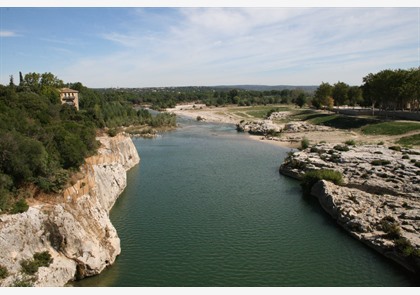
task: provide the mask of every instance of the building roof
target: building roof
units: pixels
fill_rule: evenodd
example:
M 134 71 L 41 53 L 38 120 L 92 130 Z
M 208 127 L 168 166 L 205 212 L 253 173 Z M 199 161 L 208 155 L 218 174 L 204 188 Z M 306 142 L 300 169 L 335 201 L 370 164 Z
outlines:
M 59 91 L 62 93 L 79 93 L 77 92 L 79 91 L 75 90 L 68 88 L 63 88 Z

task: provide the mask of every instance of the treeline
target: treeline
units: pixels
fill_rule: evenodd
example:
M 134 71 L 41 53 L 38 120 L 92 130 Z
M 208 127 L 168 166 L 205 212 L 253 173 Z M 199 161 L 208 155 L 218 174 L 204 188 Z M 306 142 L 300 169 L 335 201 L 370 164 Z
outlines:
M 137 105 L 149 105 L 152 109 L 161 110 L 174 107 L 178 104 L 192 102 L 203 103 L 209 106 L 220 106 L 234 104 L 241 106 L 276 104 L 282 103 L 286 104 L 295 103 L 303 98 L 309 99 L 311 92 L 300 89 L 294 89 L 272 90 L 262 91 L 227 88 L 223 89 L 208 87 L 170 87 L 166 88 L 145 88 L 141 89 L 135 88 L 113 89 L 103 89 L 99 90 L 105 97 L 114 98 L 118 97 L 123 100 L 128 101 Z
M 323 82 L 313 91 L 302 88 L 275 90 L 263 90 L 265 91 L 224 87 L 178 87 L 144 88 L 104 89 L 99 90 L 104 96 L 112 100 L 119 99 L 140 105 L 150 105 L 152 109 L 160 110 L 168 108 L 172 108 L 181 103 L 203 103 L 209 106 L 215 106 L 234 105 L 245 106 L 275 104 L 295 104 L 300 107 L 306 105 L 317 109 L 324 108 L 331 109 L 335 106 L 353 106 L 372 107 L 384 109 L 402 110 L 407 109 L 419 111 L 420 73 L 418 68 L 409 69 L 384 70 L 374 74 L 370 73 L 364 77 L 362 85 L 352 85 L 339 81 L 333 84 Z
M 16 85 L 12 76 L 9 85 L 0 85 L 0 212 L 18 212 L 22 206 L 22 201 L 27 195 L 28 187 L 32 186 L 45 192 L 59 192 L 68 182 L 72 173 L 78 170 L 85 158 L 96 153 L 99 144 L 96 139 L 97 132 L 102 128 L 106 129 L 121 126 L 145 124 L 156 126 L 175 124 L 173 116 L 169 115 L 152 116 L 147 110 L 135 110 L 132 104 L 123 98 L 116 96 L 105 96 L 101 92 L 90 89 L 79 83 L 65 84 L 51 73 L 29 73 L 24 76 L 20 74 L 19 81 Z M 60 102 L 59 89 L 63 86 L 79 90 L 79 111 L 74 107 Z
M 323 82 L 316 90 L 313 98 L 311 99 L 310 104 L 317 108 L 325 107 L 330 108 L 334 106 L 342 106 L 342 105 L 378 108 L 385 110 L 414 110 L 419 111 L 420 93 L 420 68 L 414 68 L 406 70 L 402 69 L 392 70 L 388 69 L 375 73 L 371 73 L 363 77 L 363 84 L 360 86 L 350 86 L 342 81 L 332 85 Z

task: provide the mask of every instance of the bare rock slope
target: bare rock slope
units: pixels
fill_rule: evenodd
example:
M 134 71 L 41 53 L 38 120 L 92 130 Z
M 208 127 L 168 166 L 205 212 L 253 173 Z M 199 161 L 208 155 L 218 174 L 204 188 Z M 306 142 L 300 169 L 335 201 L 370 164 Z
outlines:
M 31 202 L 31 206 L 27 212 L 11 215 L 0 215 L 0 265 L 7 269 L 8 276 L 0 281 L 0 286 L 12 286 L 18 282 L 28 282 L 34 286 L 46 286 L 50 287 L 63 286 L 70 281 L 98 274 L 105 268 L 113 263 L 121 251 L 120 240 L 116 231 L 109 219 L 109 212 L 118 197 L 126 186 L 126 171 L 141 161 L 130 136 L 118 135 L 114 137 L 98 137 L 102 145 L 97 155 L 87 158 L 82 170 L 84 176 L 57 196 L 39 196 Z M 46 251 L 51 254 L 53 261 L 48 267 L 40 267 L 34 275 L 30 276 L 22 272 L 20 261 L 31 259 L 35 253 Z

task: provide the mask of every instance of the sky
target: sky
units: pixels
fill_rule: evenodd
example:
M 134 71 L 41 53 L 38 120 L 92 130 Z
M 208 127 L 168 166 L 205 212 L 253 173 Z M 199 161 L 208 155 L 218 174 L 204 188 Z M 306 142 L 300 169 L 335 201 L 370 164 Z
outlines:
M 241 85 L 247 84 L 270 85 L 318 85 L 325 81 L 331 84 L 341 81 L 351 85 L 362 85 L 364 76 L 386 69 L 406 69 L 420 66 L 420 7 L 344 7 L 268 6 L 260 3 L 259 7 L 235 6 L 159 6 L 101 7 L 97 6 L 61 7 L 3 4 L 0 8 L 0 84 L 8 84 L 11 74 L 18 83 L 19 74 L 51 72 L 66 83 L 80 82 L 87 87 L 147 87 Z

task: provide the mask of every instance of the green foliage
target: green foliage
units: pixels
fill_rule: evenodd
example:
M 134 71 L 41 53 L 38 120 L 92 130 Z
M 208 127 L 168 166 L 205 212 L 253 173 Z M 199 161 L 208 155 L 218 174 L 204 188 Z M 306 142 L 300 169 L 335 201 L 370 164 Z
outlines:
M 108 136 L 113 137 L 115 137 L 118 133 L 118 132 L 117 128 L 111 128 L 107 130 L 107 132 Z
M 7 268 L 1 265 L 0 266 L 0 279 L 2 279 L 6 278 L 9 274 Z
M 22 268 L 22 271 L 26 274 L 31 275 L 35 274 L 38 270 L 39 267 L 48 267 L 53 261 L 53 260 L 49 252 L 45 251 L 43 252 L 37 252 L 33 255 L 33 259 L 26 259 L 21 261 L 20 264 Z
M 33 287 L 33 284 L 32 279 L 28 278 L 26 279 L 18 280 L 14 281 L 13 285 L 11 286 L 16 287 Z
M 311 190 L 312 186 L 320 180 L 324 180 L 332 182 L 337 185 L 341 185 L 343 183 L 343 179 L 342 174 L 338 171 L 327 169 L 322 169 L 318 170 L 312 170 L 305 173 L 302 179 L 301 185 L 304 193 L 305 195 L 309 195 Z
M 14 214 L 26 212 L 29 208 L 29 206 L 26 201 L 25 199 L 19 199 L 13 206 L 11 210 L 11 214 Z
M 345 143 L 346 145 L 355 146 L 356 144 L 355 140 L 349 140 L 345 141 Z
M 385 232 L 388 238 L 393 239 L 397 239 L 401 237 L 401 230 L 398 224 L 395 219 L 391 216 L 385 216 L 380 222 L 380 226 L 381 230 Z
M 365 105 L 369 105 L 373 107 L 378 107 L 387 110 L 396 110 L 394 109 L 402 110 L 406 108 L 407 104 L 411 106 L 416 105 L 416 100 L 418 103 L 418 97 L 420 81 L 420 69 L 416 68 L 410 68 L 412 69 L 404 70 L 400 69 L 394 70 L 387 69 L 376 73 L 371 73 L 363 78 L 363 85 L 361 86 L 365 103 Z
M 301 141 L 301 147 L 300 145 L 301 150 L 303 150 L 309 147 L 309 141 L 305 136 Z

